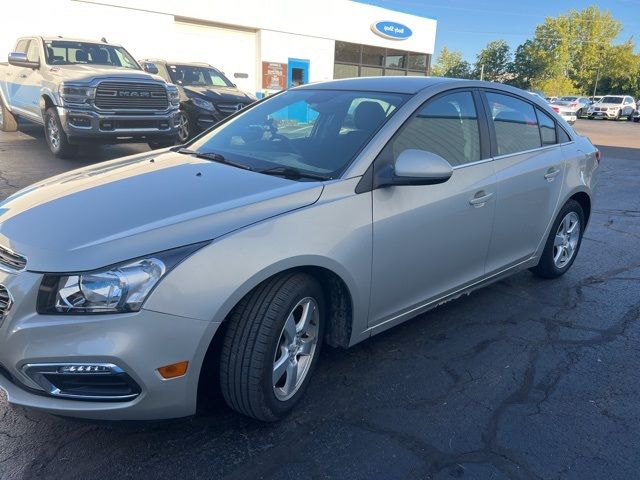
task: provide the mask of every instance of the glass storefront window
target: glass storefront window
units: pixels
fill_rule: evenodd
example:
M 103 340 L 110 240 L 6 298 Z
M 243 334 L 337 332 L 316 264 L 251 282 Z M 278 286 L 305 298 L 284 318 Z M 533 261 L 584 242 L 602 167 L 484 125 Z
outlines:
M 387 49 L 385 60 L 385 66 L 388 67 L 399 68 L 403 69 L 406 68 L 406 60 L 408 52 L 404 51 L 395 50 Z
M 386 68 L 384 74 L 386 76 L 405 76 L 407 71 L 399 69 L 394 69 Z
M 362 65 L 371 65 L 382 66 L 385 55 L 385 49 L 380 47 L 375 47 L 363 45 L 362 58 Z
M 360 64 L 360 53 L 361 45 L 346 42 L 336 41 L 335 48 L 335 62 L 353 63 Z
M 415 53 L 409 52 L 407 68 L 413 70 L 425 70 L 426 72 L 427 66 L 427 54 Z

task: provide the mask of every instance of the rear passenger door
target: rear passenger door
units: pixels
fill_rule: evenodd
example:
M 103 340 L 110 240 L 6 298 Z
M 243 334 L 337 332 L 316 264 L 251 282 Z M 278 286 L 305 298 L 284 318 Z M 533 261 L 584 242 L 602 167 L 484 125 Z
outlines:
M 555 122 L 552 117 L 530 102 L 517 96 L 495 91 L 485 91 L 484 97 L 488 115 L 497 184 L 497 197 L 494 227 L 486 265 L 487 275 L 529 259 L 537 250 L 551 221 L 559 200 L 565 171 L 565 162 L 558 140 Z

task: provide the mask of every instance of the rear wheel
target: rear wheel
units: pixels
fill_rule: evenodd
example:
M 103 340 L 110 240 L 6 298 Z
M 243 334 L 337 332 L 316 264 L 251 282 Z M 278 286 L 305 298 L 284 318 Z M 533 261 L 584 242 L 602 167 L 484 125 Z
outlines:
M 50 150 L 53 154 L 55 156 L 59 158 L 69 158 L 75 155 L 77 151 L 77 146 L 70 144 L 67 136 L 63 129 L 59 116 L 54 107 L 51 107 L 45 111 L 45 137 Z
M 322 289 L 315 279 L 303 273 L 289 273 L 274 277 L 257 287 L 236 306 L 230 317 L 221 354 L 220 369 L 221 390 L 228 405 L 239 413 L 264 421 L 275 421 L 286 415 L 301 398 L 308 384 L 318 359 L 323 336 L 324 320 L 324 298 Z
M 17 120 L 15 116 L 11 113 L 5 105 L 0 97 L 0 131 L 9 132 L 13 132 L 17 131 Z
M 537 266 L 530 270 L 535 274 L 544 278 L 556 278 L 567 272 L 573 263 L 580 247 L 584 230 L 585 222 L 584 212 L 580 204 L 574 200 L 569 200 L 560 211 L 551 229 L 541 257 Z

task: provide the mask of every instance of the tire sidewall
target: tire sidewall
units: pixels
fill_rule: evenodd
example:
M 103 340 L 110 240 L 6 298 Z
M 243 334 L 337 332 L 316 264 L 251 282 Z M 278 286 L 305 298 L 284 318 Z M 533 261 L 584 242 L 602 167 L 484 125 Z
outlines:
M 176 142 L 180 144 L 186 143 L 191 137 L 192 135 L 191 120 L 187 112 L 183 110 L 179 110 L 179 115 L 186 120 L 187 124 L 187 136 L 185 139 L 181 139 L 178 133 L 176 136 Z
M 62 126 L 56 113 L 52 109 L 48 109 L 45 113 L 45 138 L 48 146 L 51 152 L 55 155 L 59 155 L 61 152 L 64 140 L 64 131 L 62 130 Z M 61 136 L 60 140 L 60 144 L 57 149 L 51 144 L 48 124 L 52 117 L 56 124 Z
M 558 276 L 562 275 L 570 269 L 574 262 L 579 252 L 581 245 L 586 225 L 585 224 L 585 218 L 583 210 L 579 203 L 574 200 L 571 200 L 565 204 L 557 216 L 551 228 L 543 256 L 543 261 L 547 262 L 552 271 Z M 553 259 L 553 246 L 557 230 L 561 222 L 570 212 L 575 212 L 578 216 L 580 224 L 580 235 L 573 255 L 571 259 L 564 267 L 560 268 L 557 267 Z
M 309 277 L 309 281 L 303 283 L 292 293 L 289 301 L 281 310 L 278 320 L 274 325 L 272 337 L 266 354 L 263 360 L 264 364 L 262 369 L 261 390 L 267 407 L 274 418 L 279 418 L 288 413 L 304 394 L 316 367 L 322 346 L 326 319 L 325 301 L 322 289 L 315 280 Z M 305 297 L 313 297 L 317 304 L 319 311 L 319 319 L 318 340 L 309 369 L 303 382 L 296 393 L 287 401 L 278 400 L 273 391 L 272 378 L 273 361 L 279 341 L 281 333 L 288 315 L 296 304 Z

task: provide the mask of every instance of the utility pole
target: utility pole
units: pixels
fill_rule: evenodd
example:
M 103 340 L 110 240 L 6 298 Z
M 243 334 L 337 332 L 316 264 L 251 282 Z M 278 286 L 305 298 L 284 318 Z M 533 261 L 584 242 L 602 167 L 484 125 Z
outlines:
M 481 64 L 480 81 L 482 81 L 484 76 L 484 64 Z
M 599 75 L 600 67 L 597 68 L 597 73 L 596 80 L 594 85 L 593 96 L 594 98 L 596 95 L 598 82 L 599 80 Z

